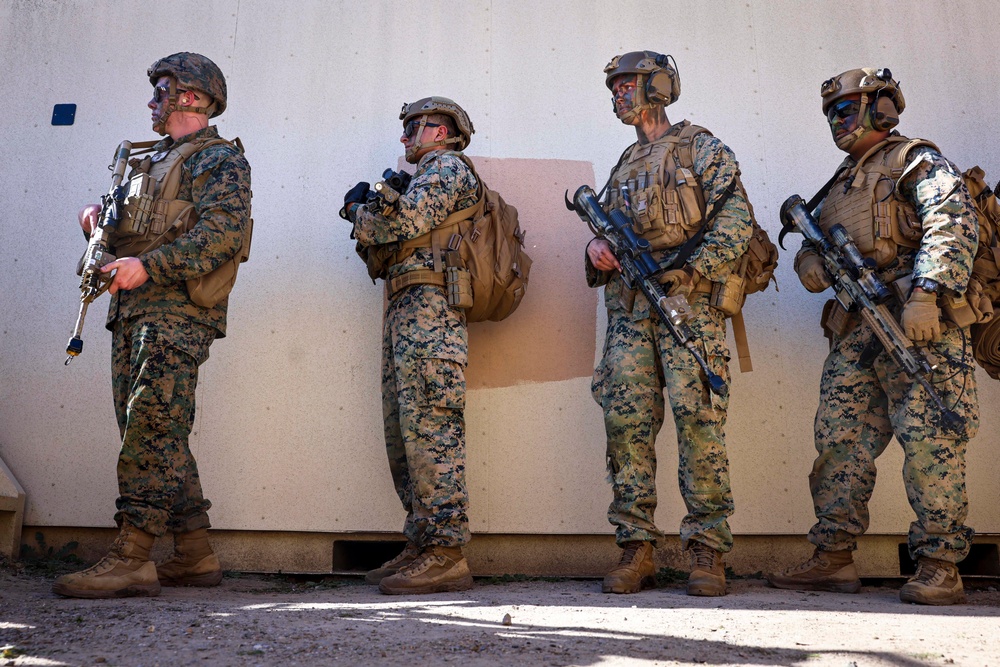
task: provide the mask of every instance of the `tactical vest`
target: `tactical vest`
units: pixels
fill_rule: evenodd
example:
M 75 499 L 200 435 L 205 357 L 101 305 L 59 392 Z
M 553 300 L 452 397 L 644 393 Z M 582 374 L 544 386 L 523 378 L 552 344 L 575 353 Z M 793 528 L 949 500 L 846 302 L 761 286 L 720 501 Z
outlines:
M 863 255 L 874 260 L 879 268 L 886 266 L 897 256 L 899 246 L 910 248 L 919 248 L 923 233 L 921 222 L 913 206 L 898 194 L 898 183 L 906 172 L 906 156 L 914 147 L 925 146 L 938 150 L 933 143 L 920 139 L 910 139 L 900 136 L 891 136 L 868 151 L 853 168 L 844 172 L 833 185 L 823 204 L 818 222 L 826 234 L 836 224 L 840 224 L 846 229 Z
M 681 128 L 645 145 L 635 144 L 628 149 L 612 175 L 609 186 L 607 202 L 610 210 L 621 209 L 632 221 L 635 232 L 651 243 L 652 250 L 660 250 L 679 246 L 694 235 L 701 226 L 706 208 L 703 192 L 694 173 L 694 138 L 701 133 L 711 134 L 706 129 L 683 121 Z M 627 186 L 631 206 L 627 206 L 622 192 Z
M 608 210 L 619 209 L 632 220 L 634 231 L 650 243 L 652 251 L 678 247 L 698 235 L 704 226 L 711 225 L 702 187 L 694 171 L 694 140 L 700 134 L 712 135 L 708 130 L 684 120 L 680 128 L 646 145 L 635 144 L 626 150 L 609 180 L 607 202 Z M 757 222 L 737 169 L 729 194 L 740 192 L 746 203 L 753 233 L 747 249 L 730 275 L 724 282 L 715 282 L 705 275 L 693 291 L 709 293 L 709 305 L 732 319 L 733 329 L 741 371 L 750 372 L 752 368 L 742 309 L 747 295 L 764 290 L 774 278 L 778 254 L 777 249 Z M 717 213 L 728 198 L 728 194 L 713 204 Z M 630 206 L 626 203 L 623 191 L 627 186 Z M 625 298 L 627 302 L 635 298 L 633 290 Z M 633 309 L 630 303 L 625 310 Z
M 240 153 L 244 152 L 242 144 L 237 137 L 232 143 L 219 137 L 186 142 L 170 148 L 167 152 L 130 160 L 131 171 L 121 219 L 113 239 L 117 257 L 137 257 L 172 241 L 193 228 L 197 221 L 194 202 L 178 199 L 183 164 L 192 156 L 212 146 L 224 144 L 235 146 Z M 185 281 L 191 300 L 202 307 L 213 307 L 229 294 L 235 282 L 238 265 L 248 259 L 252 237 L 253 221 L 250 217 L 240 250 L 234 257 L 207 274 Z M 135 148 L 149 150 L 156 142 L 142 142 L 134 144 Z

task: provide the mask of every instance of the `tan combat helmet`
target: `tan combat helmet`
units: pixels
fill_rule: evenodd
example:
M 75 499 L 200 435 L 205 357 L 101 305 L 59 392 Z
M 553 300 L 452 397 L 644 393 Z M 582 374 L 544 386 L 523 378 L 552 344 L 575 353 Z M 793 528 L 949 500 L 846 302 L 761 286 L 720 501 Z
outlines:
M 853 95 L 860 95 L 861 105 L 858 114 L 858 128 L 852 133 L 842 138 L 837 145 L 843 150 L 848 150 L 866 130 L 863 126 L 864 115 L 869 114 L 872 128 L 876 131 L 889 131 L 899 123 L 899 115 L 905 108 L 905 101 L 897 80 L 893 79 L 891 71 L 887 68 L 858 68 L 846 71 L 821 83 L 822 110 L 825 115 L 832 105 L 840 99 Z
M 471 136 L 475 131 L 471 120 L 463 108 L 449 98 L 438 96 L 432 96 L 420 99 L 412 103 L 403 103 L 399 118 L 402 122 L 405 129 L 410 120 L 420 116 L 420 122 L 416 130 L 417 141 L 406 151 L 406 160 L 412 163 L 416 161 L 415 155 L 427 146 L 445 146 L 454 145 L 454 150 L 460 151 L 465 149 L 471 141 Z M 453 120 L 459 136 L 427 144 L 422 144 L 419 138 L 427 124 L 427 116 L 433 114 L 444 114 Z
M 172 78 L 168 100 L 154 130 L 163 135 L 167 118 L 172 112 L 177 110 L 177 94 L 179 90 L 193 90 L 209 96 L 213 102 L 206 107 L 188 107 L 185 111 L 204 114 L 212 118 L 220 115 L 225 111 L 227 103 L 227 87 L 224 75 L 215 63 L 205 56 L 195 53 L 179 52 L 158 60 L 146 71 L 151 84 L 155 86 L 160 77 L 167 76 Z
M 649 51 L 637 51 L 615 56 L 604 69 L 608 90 L 612 89 L 613 79 L 624 74 L 636 74 L 636 99 L 632 109 L 619 113 L 613 99 L 613 109 L 623 123 L 630 124 L 640 110 L 657 106 L 667 106 L 678 100 L 681 90 L 678 70 L 672 56 Z

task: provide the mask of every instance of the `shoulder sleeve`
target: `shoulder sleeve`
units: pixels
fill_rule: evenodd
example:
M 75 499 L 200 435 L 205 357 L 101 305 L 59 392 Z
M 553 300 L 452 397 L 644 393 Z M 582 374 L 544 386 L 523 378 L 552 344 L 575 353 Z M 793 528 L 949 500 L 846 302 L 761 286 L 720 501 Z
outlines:
M 695 137 L 694 170 L 700 182 L 706 206 L 706 214 L 722 201 L 728 189 L 736 188 L 712 221 L 701 242 L 687 263 L 710 280 L 720 282 L 727 278 L 732 269 L 732 264 L 747 250 L 752 234 L 752 229 L 747 201 L 743 189 L 736 184 L 739 167 L 733 151 L 717 138 L 705 132 Z
M 938 152 L 928 147 L 921 147 L 913 151 L 907 171 L 898 184 L 899 193 L 912 204 L 921 222 L 923 236 L 916 257 L 912 277 L 926 277 L 934 280 L 955 293 L 962 293 L 967 288 L 978 243 L 978 219 L 973 202 L 957 167 Z

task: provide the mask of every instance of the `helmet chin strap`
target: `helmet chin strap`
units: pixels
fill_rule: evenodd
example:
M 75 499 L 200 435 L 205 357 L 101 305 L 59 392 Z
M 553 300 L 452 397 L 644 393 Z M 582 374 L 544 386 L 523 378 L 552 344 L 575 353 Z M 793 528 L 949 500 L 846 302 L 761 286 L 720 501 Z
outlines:
M 618 112 L 616 104 L 615 109 L 616 115 L 623 124 L 631 125 L 640 112 L 646 109 L 651 109 L 657 106 L 648 102 L 645 93 L 645 86 L 646 76 L 641 74 L 636 76 L 636 83 L 635 102 L 629 110 L 622 112 Z
M 415 130 L 416 141 L 410 147 L 405 150 L 404 159 L 411 164 L 416 164 L 418 161 L 416 156 L 423 148 L 440 146 L 445 147 L 451 144 L 458 143 L 462 137 L 454 137 L 424 144 L 421 141 L 422 134 L 427 125 L 427 115 L 422 115 L 419 126 Z
M 848 153 L 851 148 L 869 129 L 864 126 L 864 121 L 868 108 L 868 97 L 867 93 L 862 93 L 861 98 L 861 105 L 857 115 L 857 126 L 855 130 L 849 134 L 843 136 L 835 141 L 837 148 Z
M 176 111 L 181 110 L 185 112 L 208 115 L 209 119 L 217 107 L 217 104 L 214 99 L 208 107 L 187 107 L 180 109 L 178 102 L 178 91 L 175 80 L 171 76 L 170 80 L 169 93 L 167 100 L 163 105 L 163 112 L 156 123 L 151 128 L 161 136 L 166 136 L 166 124 L 170 115 Z

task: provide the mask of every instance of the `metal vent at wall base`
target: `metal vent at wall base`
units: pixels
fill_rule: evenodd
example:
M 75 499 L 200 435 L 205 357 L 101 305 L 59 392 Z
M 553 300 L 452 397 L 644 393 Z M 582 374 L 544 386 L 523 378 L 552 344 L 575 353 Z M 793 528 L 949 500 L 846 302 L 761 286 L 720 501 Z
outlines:
M 399 555 L 407 545 L 405 540 L 378 541 L 370 540 L 334 540 L 333 545 L 332 568 L 333 574 L 356 574 L 363 573 L 376 568 Z

